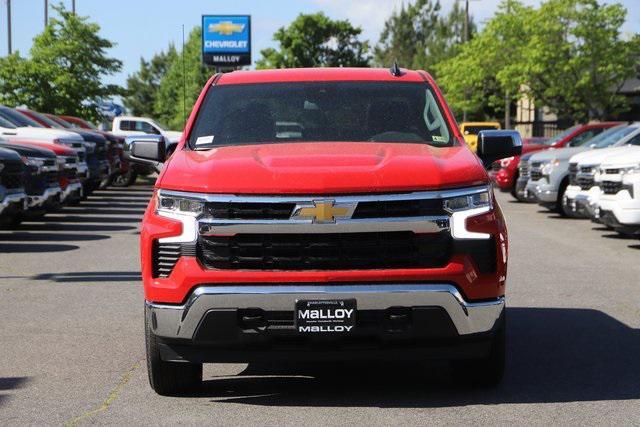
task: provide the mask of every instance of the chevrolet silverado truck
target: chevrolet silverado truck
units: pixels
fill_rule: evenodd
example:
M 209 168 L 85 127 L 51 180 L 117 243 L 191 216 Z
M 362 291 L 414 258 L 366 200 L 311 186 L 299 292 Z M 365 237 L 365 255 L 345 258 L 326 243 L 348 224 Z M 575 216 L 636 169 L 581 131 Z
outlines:
M 87 163 L 88 167 L 87 176 L 83 183 L 83 194 L 89 195 L 100 186 L 104 179 L 108 177 L 110 173 L 110 167 L 108 159 L 108 150 L 107 139 L 99 133 L 76 128 L 72 129 L 68 129 L 45 114 L 26 109 L 19 109 L 17 111 L 27 116 L 46 128 L 63 130 L 77 134 L 82 138 L 84 144 L 86 156 L 83 160 Z
M 24 171 L 26 167 L 23 159 L 19 154 L 12 150 L 0 148 L 0 226 L 4 226 L 13 223 L 15 218 L 23 212 L 27 207 L 27 197 L 24 186 Z
M 57 155 L 58 164 L 62 166 L 62 173 L 60 174 L 59 183 L 62 190 L 61 198 L 61 202 L 71 204 L 79 202 L 82 198 L 83 194 L 83 187 L 80 178 L 80 170 L 86 171 L 86 165 L 79 161 L 79 157 L 76 151 L 68 147 L 57 144 L 51 144 L 35 141 L 20 141 L 19 144 L 43 148 L 53 151 Z
M 468 148 L 441 93 L 429 73 L 394 69 L 337 68 L 242 71 L 213 75 L 196 102 L 176 151 L 167 159 L 164 138 L 152 135 L 127 137 L 124 153 L 133 161 L 164 163 L 141 226 L 141 264 L 144 288 L 147 360 L 150 385 L 159 394 L 173 394 L 196 387 L 202 381 L 202 363 L 300 359 L 317 361 L 378 358 L 401 359 L 448 358 L 460 377 L 488 386 L 499 382 L 504 371 L 505 341 L 505 291 L 507 268 L 507 230 L 485 169 L 497 159 L 521 154 L 522 140 L 516 131 L 480 131 L 477 156 Z
M 45 215 L 48 211 L 60 208 L 62 191 L 59 182 L 61 168 L 56 155 L 53 151 L 32 146 L 10 143 L 0 142 L 0 148 L 13 150 L 22 157 L 23 161 L 27 167 L 23 169 L 25 191 L 27 195 L 27 209 L 14 217 L 12 222 L 14 225 L 20 223 L 25 217 L 34 218 L 39 218 Z
M 595 176 L 600 166 L 601 162 L 609 157 L 618 153 L 633 152 L 632 146 L 640 146 L 640 121 L 620 128 L 612 128 L 610 136 L 599 141 L 595 148 L 602 148 L 598 150 L 591 150 L 574 155 L 569 161 L 569 184 L 565 192 L 562 202 L 565 210 L 571 212 L 571 216 L 585 218 L 590 217 L 587 207 L 590 203 L 590 198 L 597 197 L 598 190 L 594 189 L 595 181 Z M 592 140 L 606 134 L 604 133 Z
M 528 194 L 533 194 L 538 204 L 550 210 L 555 211 L 564 216 L 572 216 L 571 212 L 563 202 L 565 192 L 569 184 L 569 159 L 574 155 L 581 152 L 602 147 L 598 144 L 607 142 L 604 147 L 612 141 L 611 136 L 608 132 L 603 136 L 603 127 L 599 127 L 582 133 L 563 148 L 534 153 L 529 160 L 529 171 L 530 177 L 525 190 Z M 609 127 L 613 127 L 615 123 L 610 123 Z M 585 135 L 593 135 L 597 136 L 583 137 Z
M 635 236 L 640 236 L 640 146 L 631 146 L 623 152 L 619 152 L 604 159 L 597 175 L 596 185 L 600 192 L 595 210 L 595 214 L 602 223 L 621 234 Z

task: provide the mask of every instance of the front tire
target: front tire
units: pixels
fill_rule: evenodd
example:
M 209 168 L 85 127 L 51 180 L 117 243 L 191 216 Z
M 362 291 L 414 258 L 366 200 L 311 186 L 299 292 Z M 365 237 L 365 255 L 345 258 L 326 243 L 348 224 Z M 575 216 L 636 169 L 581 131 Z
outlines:
M 173 396 L 196 390 L 202 381 L 202 364 L 183 362 L 166 362 L 161 359 L 157 340 L 150 327 L 150 314 L 145 306 L 145 330 L 148 376 L 150 385 L 153 390 L 160 395 L 167 396 Z
M 479 359 L 467 359 L 452 362 L 453 375 L 456 380 L 463 383 L 478 387 L 487 388 L 497 387 L 503 379 L 506 363 L 506 311 L 504 311 L 502 317 L 501 324 L 496 331 L 492 341 L 490 352 L 487 357 Z

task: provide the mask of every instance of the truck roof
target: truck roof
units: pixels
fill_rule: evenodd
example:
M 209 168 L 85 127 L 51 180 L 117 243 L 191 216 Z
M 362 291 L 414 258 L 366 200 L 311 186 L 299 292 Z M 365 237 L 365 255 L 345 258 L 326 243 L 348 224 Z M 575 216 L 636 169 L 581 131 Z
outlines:
M 223 74 L 216 84 L 240 84 L 263 83 L 292 82 L 319 81 L 375 81 L 410 82 L 424 82 L 425 79 L 419 71 L 408 70 L 402 69 L 402 74 L 399 76 L 394 76 L 388 68 L 330 68 L 299 68 L 283 69 L 261 70 L 239 71 Z

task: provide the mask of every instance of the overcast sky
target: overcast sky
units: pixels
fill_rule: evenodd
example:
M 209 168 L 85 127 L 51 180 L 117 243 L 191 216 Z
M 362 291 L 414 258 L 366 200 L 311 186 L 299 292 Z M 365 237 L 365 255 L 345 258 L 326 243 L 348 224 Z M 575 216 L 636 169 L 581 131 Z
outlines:
M 287 24 L 300 13 L 323 11 L 332 18 L 347 19 L 364 30 L 364 37 L 373 43 L 377 42 L 385 20 L 395 8 L 400 6 L 403 0 L 234 0 L 229 2 L 196 0 L 76 0 L 77 13 L 90 16 L 91 20 L 100 24 L 103 36 L 117 43 L 111 54 L 124 62 L 123 71 L 109 81 L 124 84 L 127 75 L 137 70 L 141 55 L 148 59 L 155 52 L 165 49 L 171 41 L 177 44 L 181 43 L 181 24 L 185 25 L 185 32 L 200 24 L 201 14 L 251 14 L 252 20 L 253 60 L 257 59 L 259 50 L 274 44 L 271 39 L 275 30 Z M 12 0 L 13 32 L 13 49 L 26 54 L 30 48 L 32 38 L 42 30 L 44 18 L 44 0 Z M 476 21 L 480 23 L 493 15 L 500 0 L 470 0 L 470 10 Z M 629 12 L 625 32 L 640 32 L 640 0 L 617 0 L 625 5 Z M 5 0 L 0 0 L 0 55 L 7 55 L 6 13 Z M 444 9 L 448 10 L 456 0 L 441 0 Z M 529 4 L 539 4 L 541 0 L 524 0 Z M 69 8 L 72 0 L 63 0 Z M 50 0 L 51 4 L 59 0 Z M 605 0 L 610 3 L 616 0 Z

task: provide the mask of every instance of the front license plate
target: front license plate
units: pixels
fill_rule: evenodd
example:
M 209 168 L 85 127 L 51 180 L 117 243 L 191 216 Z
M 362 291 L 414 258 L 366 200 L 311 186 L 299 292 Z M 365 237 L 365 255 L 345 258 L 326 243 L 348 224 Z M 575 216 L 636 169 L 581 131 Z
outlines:
M 296 330 L 300 333 L 338 333 L 336 334 L 352 332 L 355 328 L 356 316 L 356 299 L 349 299 L 347 300 L 297 300 L 295 304 L 295 322 Z

